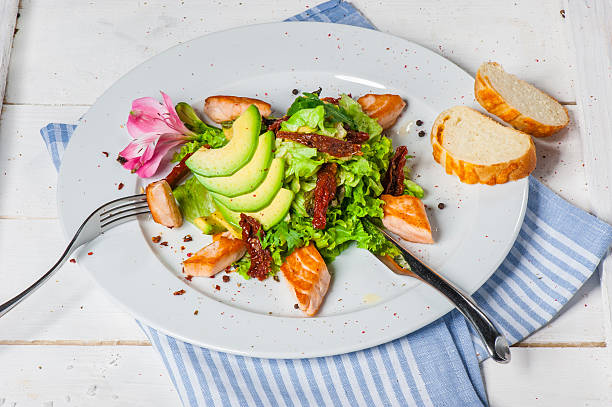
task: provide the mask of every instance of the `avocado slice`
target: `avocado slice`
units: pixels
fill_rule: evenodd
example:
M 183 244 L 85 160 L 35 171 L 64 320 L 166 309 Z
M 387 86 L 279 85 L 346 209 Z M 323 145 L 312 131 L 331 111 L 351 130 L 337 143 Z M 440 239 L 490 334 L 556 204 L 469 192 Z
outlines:
M 211 215 L 206 217 L 198 217 L 193 220 L 193 224 L 201 230 L 205 234 L 210 235 L 224 231 L 227 228 L 221 224 L 216 218 Z
M 230 198 L 216 193 L 211 193 L 214 199 L 229 209 L 238 212 L 255 212 L 267 206 L 277 194 L 282 185 L 284 177 L 284 160 L 281 158 L 275 158 L 271 163 L 270 168 L 264 181 L 254 190 L 245 194 Z
M 293 191 L 283 188 L 281 188 L 276 195 L 270 204 L 264 208 L 256 212 L 242 212 L 256 219 L 260 222 L 266 231 L 283 220 L 289 211 L 294 195 Z M 239 227 L 240 216 L 241 212 L 235 212 L 226 207 L 213 198 L 219 211 L 228 223 L 236 227 Z
M 225 146 L 217 149 L 211 149 L 201 148 L 194 153 L 186 162 L 187 167 L 193 172 L 200 175 L 210 177 L 228 176 L 233 174 L 246 165 L 252 158 L 257 148 L 261 125 L 261 116 L 258 109 L 255 105 L 250 105 L 233 124 L 232 129 L 232 138 Z
M 223 177 L 206 177 L 196 174 L 195 175 L 199 182 L 210 191 L 228 197 L 234 197 L 245 194 L 254 190 L 263 182 L 266 177 L 273 156 L 272 152 L 275 140 L 274 133 L 270 131 L 265 133 L 259 137 L 257 149 L 250 162 L 231 176 Z

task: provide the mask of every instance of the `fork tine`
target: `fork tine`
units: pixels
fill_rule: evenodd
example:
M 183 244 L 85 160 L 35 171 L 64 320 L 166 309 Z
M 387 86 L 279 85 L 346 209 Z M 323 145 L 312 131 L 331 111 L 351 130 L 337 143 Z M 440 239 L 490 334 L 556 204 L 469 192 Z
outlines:
M 150 214 L 150 212 L 148 209 L 144 210 L 132 209 L 128 211 L 124 211 L 124 214 L 121 216 L 112 215 L 104 220 L 101 225 L 102 233 L 111 227 L 114 227 L 124 223 L 139 215 Z
M 139 195 L 134 195 L 114 200 L 107 203 L 98 208 L 98 211 L 101 211 L 100 215 L 102 216 L 115 209 L 120 207 L 132 205 L 147 201 L 146 200 L 146 196 L 143 194 L 137 194 Z
M 101 217 L 121 209 L 136 206 L 134 205 L 142 206 L 142 204 L 146 204 L 146 200 L 141 200 L 143 201 L 136 201 L 124 203 L 105 210 L 104 212 L 100 213 Z
M 113 218 L 118 216 L 124 214 L 131 212 L 135 210 L 139 210 L 148 209 L 148 204 L 141 204 L 137 206 L 132 206 L 138 204 L 131 204 L 129 205 L 123 205 L 119 207 L 110 210 L 104 213 L 109 214 L 106 216 L 100 215 L 101 219 L 100 220 L 101 223 L 105 223 Z M 116 209 L 120 209 L 119 211 L 115 212 Z

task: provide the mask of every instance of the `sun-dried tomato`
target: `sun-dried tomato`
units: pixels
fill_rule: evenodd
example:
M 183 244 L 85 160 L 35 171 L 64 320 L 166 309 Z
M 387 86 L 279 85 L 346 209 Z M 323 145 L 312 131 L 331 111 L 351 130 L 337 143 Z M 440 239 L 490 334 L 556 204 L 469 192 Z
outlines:
M 391 160 L 390 161 L 388 169 L 382 182 L 384 189 L 384 194 L 389 194 L 395 196 L 403 195 L 404 187 L 404 167 L 406 163 L 407 149 L 405 146 L 399 146 L 396 150 Z
M 314 133 L 303 133 L 280 131 L 276 133 L 277 137 L 290 140 L 307 146 L 312 148 L 316 148 L 317 150 L 331 155 L 335 157 L 348 157 L 354 155 L 362 155 L 361 149 L 360 145 L 351 143 L 340 139 Z
M 314 190 L 314 200 L 313 219 L 312 223 L 315 228 L 320 229 L 324 229 L 326 225 L 326 218 L 328 206 L 335 195 L 337 185 L 336 184 L 337 163 L 325 163 L 318 172 L 316 186 Z
M 188 153 L 178 164 L 174 166 L 170 173 L 165 177 L 166 181 L 170 186 L 172 188 L 176 187 L 183 178 L 188 175 L 190 171 L 188 167 L 186 166 L 185 161 L 194 153 Z
M 266 278 L 271 269 L 272 258 L 269 250 L 263 248 L 260 239 L 264 237 L 264 232 L 260 222 L 253 218 L 242 213 L 241 212 L 239 225 L 242 229 L 242 239 L 245 243 L 251 259 L 250 267 L 247 273 L 249 276 L 263 280 Z
M 348 142 L 355 144 L 362 144 L 367 141 L 369 140 L 369 134 L 365 132 L 360 132 L 352 130 L 348 130 L 345 139 Z
M 283 122 L 288 120 L 289 118 L 290 117 L 286 115 L 282 117 L 273 121 L 270 125 L 269 123 L 267 130 L 270 131 L 276 132 L 279 130 L 282 123 Z
M 338 105 L 340 98 L 326 97 L 320 99 L 325 102 L 332 104 L 337 105 Z

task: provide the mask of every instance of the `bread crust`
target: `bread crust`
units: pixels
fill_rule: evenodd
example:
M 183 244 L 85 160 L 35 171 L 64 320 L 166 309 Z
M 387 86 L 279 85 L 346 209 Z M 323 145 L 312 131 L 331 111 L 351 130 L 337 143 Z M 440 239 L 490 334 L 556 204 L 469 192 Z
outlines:
M 569 117 L 567 109 L 563 106 L 567 118 L 564 124 L 555 126 L 541 123 L 530 117 L 524 115 L 519 111 L 507 103 L 503 97 L 496 91 L 488 77 L 482 74 L 481 70 L 482 66 L 480 67 L 476 75 L 474 88 L 475 96 L 480 105 L 490 113 L 495 115 L 515 128 L 536 137 L 547 137 L 559 131 L 569 123 Z M 491 64 L 501 67 L 498 63 L 491 62 Z
M 462 160 L 455 157 L 442 146 L 445 120 L 449 117 L 449 112 L 452 108 L 441 113 L 436 119 L 433 125 L 430 138 L 433 149 L 433 157 L 445 170 L 447 174 L 455 174 L 461 182 L 469 184 L 475 184 L 477 183 L 491 185 L 501 184 L 526 177 L 535 169 L 536 163 L 536 155 L 535 146 L 530 136 L 528 137 L 530 145 L 529 149 L 520 157 L 506 162 L 489 165 L 477 164 Z M 483 115 L 487 119 L 500 126 L 500 124 L 489 118 Z

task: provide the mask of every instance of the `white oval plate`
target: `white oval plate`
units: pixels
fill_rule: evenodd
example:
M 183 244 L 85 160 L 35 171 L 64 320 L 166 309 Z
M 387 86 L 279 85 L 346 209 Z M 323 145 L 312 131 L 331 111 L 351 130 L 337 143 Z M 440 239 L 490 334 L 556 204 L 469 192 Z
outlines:
M 450 61 L 413 43 L 380 32 L 343 25 L 310 23 L 279 23 L 245 27 L 208 35 L 172 48 L 138 66 L 114 84 L 84 116 L 65 153 L 59 179 L 58 196 L 61 220 L 67 236 L 71 236 L 88 214 L 99 205 L 110 200 L 139 192 L 143 182 L 116 163 L 115 156 L 130 141 L 124 126 L 133 98 L 159 95 L 159 89 L 169 93 L 174 102 L 187 101 L 201 108 L 203 97 L 216 94 L 231 94 L 263 98 L 271 103 L 276 113 L 284 112 L 293 99 L 292 90 L 310 91 L 322 86 L 324 95 L 336 96 L 340 91 L 360 95 L 368 92 L 401 94 L 408 106 L 391 133 L 395 145 L 405 144 L 415 158 L 409 161 L 413 176 L 426 190 L 425 202 L 434 231 L 435 245 L 406 244 L 425 262 L 471 294 L 487 280 L 508 253 L 520 229 L 527 201 L 527 179 L 494 187 L 462 184 L 433 161 L 428 132 L 438 112 L 457 104 L 473 105 L 473 79 Z M 117 227 L 79 251 L 78 261 L 106 291 L 139 320 L 184 341 L 222 351 L 258 357 L 295 358 L 339 354 L 374 346 L 412 332 L 450 311 L 452 306 L 433 290 L 411 278 L 393 275 L 367 251 L 351 247 L 329 266 L 334 275 L 330 290 L 317 318 L 306 318 L 292 306 L 296 303 L 284 281 L 246 281 L 234 273 L 227 284 L 221 278 L 184 280 L 179 262 L 206 244 L 209 240 L 188 223 L 177 230 L 168 230 L 145 218 Z M 160 234 L 168 246 L 153 244 L 150 237 Z M 183 244 L 182 236 L 191 234 L 194 240 Z M 425 122 L 420 128 L 414 124 L 417 118 Z M 447 206 L 442 211 L 436 207 L 442 201 Z M 428 137 L 416 136 L 423 129 Z M 185 295 L 172 295 L 183 288 Z

